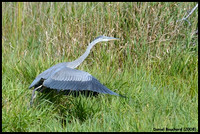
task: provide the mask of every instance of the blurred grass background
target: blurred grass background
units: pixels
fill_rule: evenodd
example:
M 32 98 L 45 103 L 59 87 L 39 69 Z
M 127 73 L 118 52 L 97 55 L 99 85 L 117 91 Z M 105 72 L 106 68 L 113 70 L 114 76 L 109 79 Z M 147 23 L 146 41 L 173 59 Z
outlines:
M 153 128 L 195 128 L 194 131 L 198 131 L 198 34 L 193 34 L 198 28 L 198 9 L 187 19 L 191 22 L 191 26 L 185 21 L 176 21 L 181 19 L 193 9 L 198 2 L 163 3 L 154 2 L 148 3 L 115 3 L 111 2 L 101 3 L 87 3 L 83 2 L 77 3 L 73 3 L 69 2 L 65 3 L 45 3 L 35 2 L 31 3 L 11 2 L 3 2 L 2 5 L 2 131 L 21 131 L 25 132 L 36 131 L 42 131 L 46 132 L 51 131 L 61 132 L 70 131 L 153 131 Z M 99 35 L 102 35 L 120 38 L 120 41 L 100 43 L 95 46 L 88 57 L 78 68 L 91 74 L 111 90 L 129 97 L 126 99 L 108 95 L 101 95 L 97 97 L 88 98 L 82 97 L 75 98 L 71 96 L 61 96 L 47 97 L 43 94 L 37 96 L 35 105 L 32 109 L 28 109 L 32 91 L 27 89 L 37 75 L 53 65 L 62 62 L 73 61 L 85 52 L 88 44 Z

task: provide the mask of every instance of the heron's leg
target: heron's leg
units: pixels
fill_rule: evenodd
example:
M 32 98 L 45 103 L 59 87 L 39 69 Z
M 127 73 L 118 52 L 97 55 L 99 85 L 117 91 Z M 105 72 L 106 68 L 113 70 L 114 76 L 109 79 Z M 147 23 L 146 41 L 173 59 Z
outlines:
M 30 104 L 30 106 L 32 106 L 34 98 L 36 97 L 35 91 L 36 91 L 44 85 L 40 85 L 40 86 L 34 89 L 32 93 Z
M 47 88 L 45 87 L 44 87 L 39 91 L 41 92 L 45 89 Z

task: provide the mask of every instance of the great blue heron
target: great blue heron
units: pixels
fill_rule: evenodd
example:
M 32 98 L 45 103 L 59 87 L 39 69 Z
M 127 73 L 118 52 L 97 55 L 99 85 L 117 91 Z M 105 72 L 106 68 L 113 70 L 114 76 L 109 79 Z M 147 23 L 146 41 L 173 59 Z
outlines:
M 46 88 L 55 89 L 58 91 L 64 90 L 77 91 L 81 91 L 86 90 L 95 92 L 100 93 L 115 95 L 119 96 L 120 95 L 112 91 L 103 85 L 94 77 L 90 74 L 86 72 L 74 69 L 75 68 L 79 66 L 89 54 L 91 49 L 96 43 L 104 41 L 119 40 L 118 38 L 109 37 L 105 36 L 99 36 L 89 44 L 84 54 L 74 61 L 70 62 L 65 62 L 57 64 L 51 67 L 40 74 L 34 80 L 29 87 L 29 89 L 33 87 L 34 87 L 30 103 L 31 106 L 33 102 L 33 100 L 36 96 L 35 95 L 35 91 L 41 91 Z

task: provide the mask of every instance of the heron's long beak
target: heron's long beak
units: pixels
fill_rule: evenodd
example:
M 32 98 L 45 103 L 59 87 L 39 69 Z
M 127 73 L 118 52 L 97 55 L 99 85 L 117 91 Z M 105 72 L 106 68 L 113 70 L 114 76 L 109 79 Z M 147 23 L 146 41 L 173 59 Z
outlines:
M 119 38 L 109 37 L 108 36 L 108 40 L 119 40 Z

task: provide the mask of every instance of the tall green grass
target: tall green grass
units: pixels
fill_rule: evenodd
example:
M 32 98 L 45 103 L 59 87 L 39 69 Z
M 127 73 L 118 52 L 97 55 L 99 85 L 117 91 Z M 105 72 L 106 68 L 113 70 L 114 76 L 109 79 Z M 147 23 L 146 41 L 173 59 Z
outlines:
M 197 3 L 159 3 L 155 2 L 151 3 L 70 3 L 18 3 L 4 2 L 2 5 L 2 131 L 7 132 L 19 131 L 26 132 L 38 131 L 41 132 L 90 131 L 154 131 L 154 128 L 181 128 L 185 131 L 198 131 L 198 40 L 198 35 L 193 33 L 198 28 L 198 11 L 195 11 L 188 19 L 191 23 L 191 27 L 186 21 L 176 22 L 183 18 L 185 14 L 193 8 Z M 62 96 L 55 93 L 44 94 L 38 93 L 32 108 L 29 108 L 29 103 L 32 91 L 27 89 L 37 75 L 55 64 L 74 60 L 84 53 L 89 43 L 99 35 L 103 35 L 120 38 L 120 41 L 100 43 L 95 46 L 88 57 L 77 69 L 88 72 L 98 79 L 106 86 L 117 93 L 127 96 L 126 99 L 109 95 L 100 95 L 97 97 L 84 97 Z

